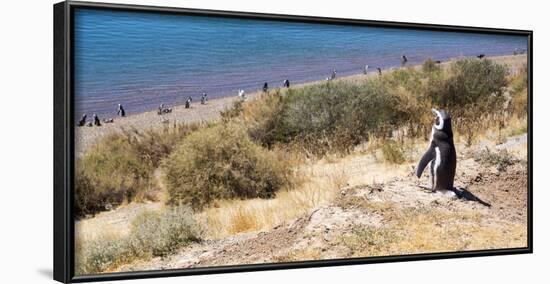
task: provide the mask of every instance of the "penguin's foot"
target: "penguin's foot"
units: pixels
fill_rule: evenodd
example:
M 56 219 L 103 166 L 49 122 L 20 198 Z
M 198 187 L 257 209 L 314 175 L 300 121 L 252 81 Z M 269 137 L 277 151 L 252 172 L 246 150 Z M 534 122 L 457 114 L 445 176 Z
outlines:
M 423 185 L 418 185 L 418 187 L 431 193 L 435 193 L 436 191 L 431 187 L 430 187 Z

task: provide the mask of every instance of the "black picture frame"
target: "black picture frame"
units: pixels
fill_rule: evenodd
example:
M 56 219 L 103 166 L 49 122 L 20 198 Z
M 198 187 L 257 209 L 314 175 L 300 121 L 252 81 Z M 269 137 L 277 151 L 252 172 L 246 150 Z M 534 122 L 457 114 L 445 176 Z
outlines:
M 532 184 L 533 130 L 532 126 L 533 110 L 532 80 L 533 44 L 533 30 L 520 30 L 457 26 L 378 21 L 272 14 L 177 8 L 151 6 L 65 1 L 53 5 L 54 21 L 54 65 L 54 172 L 54 279 L 64 283 L 162 277 L 222 273 L 286 269 L 378 263 L 459 258 L 533 253 L 533 191 Z M 74 224 L 73 207 L 74 161 L 75 153 L 74 138 L 73 63 L 73 27 L 72 23 L 74 10 L 79 8 L 87 8 L 174 14 L 219 17 L 262 19 L 316 23 L 327 23 L 343 25 L 353 25 L 440 31 L 450 31 L 528 36 L 528 42 L 528 132 L 527 136 L 528 144 L 528 205 L 527 238 L 528 246 L 523 248 L 486 250 L 444 253 L 438 253 L 327 260 L 229 266 L 153 271 L 110 273 L 96 275 L 74 276 Z

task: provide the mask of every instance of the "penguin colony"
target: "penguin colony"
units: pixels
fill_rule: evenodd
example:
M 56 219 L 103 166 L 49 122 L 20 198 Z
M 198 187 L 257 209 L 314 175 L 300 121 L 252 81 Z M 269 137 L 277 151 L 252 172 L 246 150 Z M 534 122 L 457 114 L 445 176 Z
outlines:
M 77 126 L 101 126 L 100 118 L 94 113 L 92 122 L 87 122 L 87 114 L 83 114 L 81 118 L 77 123 Z M 167 108 L 161 103 L 159 108 L 157 112 L 158 115 L 161 115 L 172 112 L 172 108 Z M 126 111 L 122 104 L 118 104 L 117 109 L 117 115 L 121 117 L 126 117 Z M 332 69 L 330 76 L 326 78 L 327 82 L 336 79 L 336 69 Z M 208 100 L 206 93 L 202 93 L 201 100 L 201 104 L 205 105 Z M 185 108 L 190 108 L 192 97 L 188 97 L 184 104 Z M 242 99 L 246 99 L 244 91 L 242 89 L 238 91 L 238 97 Z M 401 61 L 402 65 L 406 64 L 408 60 L 407 56 L 403 54 L 401 57 Z M 290 88 L 290 82 L 287 78 L 283 82 L 283 88 Z M 264 82 L 263 86 L 262 88 L 263 92 L 268 92 L 268 82 Z M 103 120 L 104 123 L 114 123 L 114 118 L 108 118 Z M 514 52 L 514 55 L 518 54 L 522 54 L 526 52 L 525 50 L 520 50 L 516 49 Z M 363 69 L 363 74 L 368 74 L 369 65 L 365 65 Z M 480 59 L 484 58 L 486 54 L 480 54 L 475 57 Z M 379 66 L 376 69 L 379 75 L 382 75 L 382 70 Z M 439 60 L 435 63 L 442 63 Z

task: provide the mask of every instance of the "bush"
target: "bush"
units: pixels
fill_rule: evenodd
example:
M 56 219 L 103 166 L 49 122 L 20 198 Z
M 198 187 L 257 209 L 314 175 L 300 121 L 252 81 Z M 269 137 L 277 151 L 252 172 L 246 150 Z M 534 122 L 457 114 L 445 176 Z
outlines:
M 75 200 L 74 205 L 75 215 L 79 217 L 98 212 L 111 205 L 117 205 L 124 201 L 131 201 L 135 199 L 143 199 L 147 192 L 153 189 L 152 179 L 154 170 L 158 167 L 161 160 L 172 152 L 175 145 L 191 132 L 197 129 L 199 125 L 181 125 L 172 127 L 167 127 L 159 131 L 152 130 L 143 132 L 139 132 L 135 130 L 126 131 L 109 135 L 91 148 L 76 162 Z
M 454 116 L 453 125 L 458 132 L 464 134 L 467 140 L 467 145 L 471 144 L 475 134 L 480 129 L 485 129 L 489 127 L 489 124 L 497 125 L 502 124 L 504 117 L 505 110 L 504 103 L 506 99 L 503 95 L 503 91 L 507 84 L 507 79 L 508 71 L 506 67 L 487 59 L 480 60 L 476 59 L 463 59 L 453 63 L 449 72 L 446 77 L 440 78 L 437 77 L 430 81 L 429 95 L 434 105 L 447 110 Z
M 487 148 L 478 153 L 479 154 L 475 157 L 475 161 L 485 165 L 496 166 L 498 171 L 506 171 L 507 167 L 512 165 L 516 163 L 517 161 L 506 149 L 500 150 L 493 152 Z
M 434 61 L 430 58 L 426 60 L 425 60 L 422 65 L 422 71 L 426 73 L 432 73 L 430 72 L 440 71 L 440 66 Z
M 492 61 L 487 59 L 480 60 L 476 59 L 464 59 L 454 62 L 451 66 L 450 76 L 442 83 L 442 89 L 438 90 L 439 93 L 432 93 L 431 95 L 435 104 L 446 108 L 459 110 L 461 108 L 470 106 L 480 108 L 483 112 L 498 102 L 502 102 L 502 92 L 507 83 L 506 77 L 508 73 L 507 68 Z
M 202 229 L 196 222 L 193 217 L 192 211 L 188 207 L 182 206 L 170 208 L 160 213 L 155 211 L 145 212 L 135 218 L 132 223 L 132 233 L 129 238 L 133 249 L 141 254 L 156 256 L 164 256 L 175 251 L 179 248 L 186 245 L 191 242 L 198 242 L 203 233 Z
M 125 200 L 131 200 L 139 194 L 148 190 L 151 186 L 151 175 L 153 171 L 152 165 L 145 163 L 124 136 L 117 134 L 108 137 L 92 148 L 76 163 L 76 170 L 75 202 L 74 206 L 76 216 L 83 216 L 86 214 L 93 214 L 100 210 L 104 210 L 106 206 L 119 204 Z
M 528 111 L 528 75 L 527 66 L 525 65 L 520 71 L 520 73 L 511 80 L 510 85 L 512 92 L 511 109 L 512 113 L 520 117 L 526 116 Z
M 381 150 L 385 161 L 391 164 L 401 164 L 405 162 L 406 158 L 404 153 L 404 149 L 399 144 L 394 141 L 386 141 L 383 145 Z
M 290 169 L 271 152 L 257 145 L 251 141 L 243 127 L 233 122 L 222 123 L 202 129 L 188 136 L 173 154 L 165 162 L 165 181 L 168 191 L 170 204 L 189 204 L 195 209 L 199 209 L 216 199 L 247 198 L 269 198 L 274 196 L 275 192 L 282 188 L 289 183 Z
M 76 263 L 76 275 L 93 274 L 103 272 L 138 258 L 148 258 L 158 256 L 164 256 L 168 254 L 173 253 L 192 242 L 199 242 L 203 234 L 203 228 L 194 220 L 191 209 L 185 207 L 172 207 L 160 212 L 152 211 L 144 212 L 136 217 L 132 222 L 130 232 L 128 235 L 121 238 L 103 238 L 92 240 L 77 246 Z

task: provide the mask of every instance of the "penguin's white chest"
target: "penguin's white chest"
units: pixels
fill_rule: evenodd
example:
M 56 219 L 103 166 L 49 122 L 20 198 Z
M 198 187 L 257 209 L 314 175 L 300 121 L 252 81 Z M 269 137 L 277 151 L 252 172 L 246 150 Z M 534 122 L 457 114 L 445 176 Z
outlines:
M 433 187 L 436 188 L 437 186 L 438 168 L 440 166 L 441 162 L 441 155 L 439 147 L 435 147 L 435 151 L 434 168 L 434 182 Z

